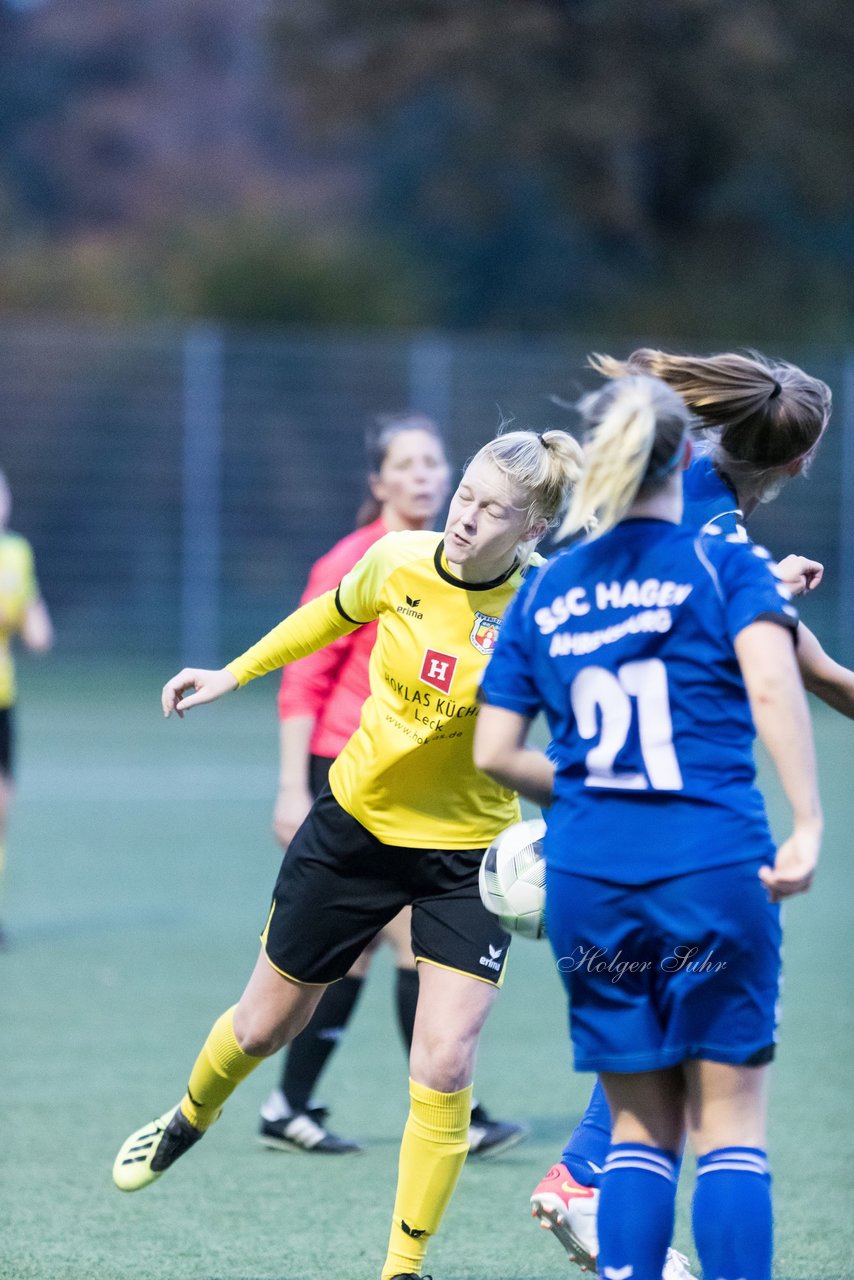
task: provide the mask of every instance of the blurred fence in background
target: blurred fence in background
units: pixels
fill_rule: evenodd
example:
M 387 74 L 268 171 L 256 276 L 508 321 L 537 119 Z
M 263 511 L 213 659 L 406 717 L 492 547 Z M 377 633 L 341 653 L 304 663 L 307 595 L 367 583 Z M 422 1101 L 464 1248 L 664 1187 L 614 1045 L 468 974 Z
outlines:
M 14 492 L 13 526 L 34 543 L 42 588 L 56 619 L 60 652 L 69 656 L 150 657 L 219 665 L 294 607 L 312 561 L 351 528 L 362 495 L 363 433 L 373 413 L 410 408 L 433 414 L 445 428 L 452 460 L 458 465 L 494 431 L 502 416 L 537 429 L 573 423 L 555 399 L 570 401 L 596 380 L 583 372 L 586 351 L 610 347 L 603 337 L 525 338 L 241 332 L 210 327 L 126 329 L 37 323 L 0 326 L 0 458 Z M 854 351 L 785 351 L 785 355 L 831 383 L 835 399 L 834 420 L 807 482 L 795 481 L 751 522 L 753 533 L 779 555 L 794 549 L 824 560 L 826 584 L 802 612 L 831 648 L 854 662 Z

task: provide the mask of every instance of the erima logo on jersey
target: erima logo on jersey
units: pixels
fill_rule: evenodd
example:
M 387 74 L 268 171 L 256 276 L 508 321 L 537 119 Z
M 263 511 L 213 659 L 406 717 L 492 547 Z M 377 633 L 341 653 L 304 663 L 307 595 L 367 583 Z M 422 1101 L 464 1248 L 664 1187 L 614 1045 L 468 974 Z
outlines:
M 422 621 L 424 614 L 417 609 L 421 602 L 420 598 L 412 598 L 405 594 L 406 605 L 398 605 L 396 611 L 400 614 L 414 618 Z
M 457 662 L 457 657 L 427 648 L 419 675 L 421 681 L 447 694 L 449 694 Z
M 501 621 L 499 617 L 486 615 L 479 611 L 475 611 L 474 623 L 469 638 L 476 650 L 485 655 L 491 654 L 495 647 L 497 640 Z
M 501 965 L 500 959 L 505 949 L 504 947 L 496 948 L 491 945 L 493 944 L 488 944 L 489 956 L 481 956 L 479 962 L 481 966 L 489 968 L 500 973 Z
M 634 1267 L 630 1264 L 620 1268 L 609 1266 L 605 1266 L 603 1270 L 603 1276 L 608 1280 L 629 1280 L 634 1274 Z

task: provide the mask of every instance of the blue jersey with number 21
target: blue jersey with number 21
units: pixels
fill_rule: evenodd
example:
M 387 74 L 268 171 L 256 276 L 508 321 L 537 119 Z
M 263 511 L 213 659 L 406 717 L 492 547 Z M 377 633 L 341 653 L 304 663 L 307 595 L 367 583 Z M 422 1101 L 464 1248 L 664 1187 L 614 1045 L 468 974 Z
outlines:
M 751 860 L 773 861 L 774 849 L 755 775 L 752 748 L 754 727 L 733 644 L 738 633 L 755 621 L 768 620 L 795 629 L 798 615 L 771 570 L 767 553 L 735 535 L 704 536 L 661 519 L 627 519 L 603 536 L 560 552 L 528 580 L 507 614 L 480 690 L 484 701 L 531 718 L 544 710 L 552 737 L 549 753 L 556 763 L 554 801 L 547 814 L 546 856 L 552 867 L 622 883 L 641 883 L 699 869 Z

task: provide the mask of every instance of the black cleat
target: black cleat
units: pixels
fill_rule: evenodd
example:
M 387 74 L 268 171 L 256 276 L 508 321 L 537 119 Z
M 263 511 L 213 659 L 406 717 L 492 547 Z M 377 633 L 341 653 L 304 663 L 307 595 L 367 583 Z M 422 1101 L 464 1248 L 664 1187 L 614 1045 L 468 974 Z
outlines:
M 469 1156 L 484 1158 L 494 1157 L 516 1145 L 527 1137 L 530 1131 L 527 1125 L 514 1122 L 493 1120 L 482 1106 L 476 1105 L 472 1110 L 469 1131 Z
M 259 1142 L 273 1149 L 337 1155 L 360 1153 L 365 1149 L 358 1143 L 341 1137 L 331 1132 L 309 1112 L 297 1112 L 283 1118 L 268 1120 L 262 1116 L 259 1131 Z

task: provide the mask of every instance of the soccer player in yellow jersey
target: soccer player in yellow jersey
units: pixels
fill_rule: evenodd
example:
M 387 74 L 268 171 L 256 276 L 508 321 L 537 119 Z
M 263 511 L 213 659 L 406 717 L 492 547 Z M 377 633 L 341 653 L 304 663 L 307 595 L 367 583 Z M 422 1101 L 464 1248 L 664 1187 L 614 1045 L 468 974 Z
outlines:
M 5 835 L 9 808 L 12 796 L 14 749 L 14 706 L 16 698 L 16 689 L 12 642 L 18 635 L 27 648 L 41 653 L 51 646 L 53 635 L 49 613 L 41 596 L 36 578 L 33 551 L 27 539 L 7 529 L 11 508 L 11 493 L 5 475 L 0 471 L 0 885 L 1 889 L 5 862 Z M 5 944 L 5 934 L 0 923 L 0 948 Z
M 507 608 L 546 529 L 558 519 L 579 473 L 580 449 L 570 435 L 510 431 L 485 445 L 468 465 L 451 503 L 444 535 L 423 531 L 391 533 L 372 546 L 336 588 L 302 607 L 239 658 L 220 671 L 185 669 L 163 687 L 164 715 L 211 701 L 254 678 L 310 653 L 369 620 L 380 624 L 370 663 L 370 690 L 359 728 L 330 769 L 329 780 L 292 842 L 279 874 L 257 964 L 241 999 L 217 1020 L 194 1066 L 181 1104 L 127 1138 L 116 1158 L 112 1176 L 120 1189 L 133 1192 L 155 1180 L 207 1130 L 240 1080 L 302 1030 L 328 984 L 341 978 L 368 941 L 407 903 L 412 906 L 412 942 L 419 973 L 419 995 L 410 1061 L 410 1111 L 401 1146 L 398 1184 L 383 1280 L 417 1279 L 429 1239 L 436 1232 L 466 1157 L 474 1062 L 478 1038 L 503 975 L 510 938 L 479 901 L 478 868 L 485 846 L 520 815 L 516 794 L 478 773 L 471 759 L 477 688 Z

